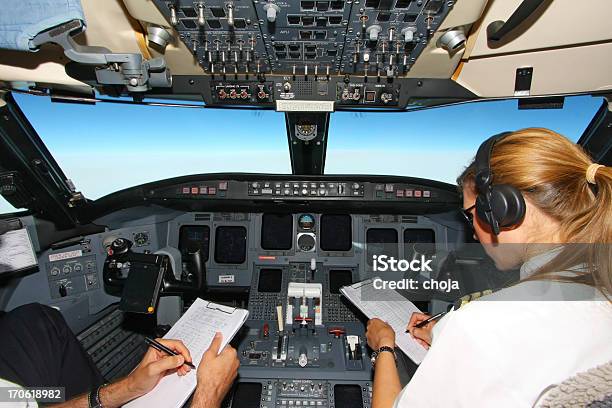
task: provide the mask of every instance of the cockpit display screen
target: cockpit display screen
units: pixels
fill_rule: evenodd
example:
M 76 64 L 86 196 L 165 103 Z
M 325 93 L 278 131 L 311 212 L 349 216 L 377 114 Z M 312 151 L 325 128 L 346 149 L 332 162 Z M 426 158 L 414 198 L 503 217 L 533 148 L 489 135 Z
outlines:
M 390 228 L 369 228 L 366 233 L 367 255 L 367 260 L 368 264 L 372 264 L 374 255 L 386 255 L 397 258 L 398 256 L 398 234 L 396 229 Z
M 326 214 L 321 216 L 320 235 L 320 246 L 323 251 L 349 251 L 352 247 L 352 236 L 351 215 Z
M 262 219 L 261 240 L 261 248 L 267 250 L 287 250 L 291 249 L 293 232 L 293 216 L 290 214 L 264 214 Z
M 247 231 L 245 227 L 239 226 L 221 226 L 216 228 L 215 243 L 215 261 L 220 264 L 240 264 L 244 263 L 246 259 L 247 239 Z
M 208 261 L 209 257 L 209 250 L 210 230 L 209 226 L 203 225 L 185 225 L 180 228 L 179 237 L 179 248 L 183 256 L 190 252 L 193 252 L 198 249 L 201 251 L 204 261 Z

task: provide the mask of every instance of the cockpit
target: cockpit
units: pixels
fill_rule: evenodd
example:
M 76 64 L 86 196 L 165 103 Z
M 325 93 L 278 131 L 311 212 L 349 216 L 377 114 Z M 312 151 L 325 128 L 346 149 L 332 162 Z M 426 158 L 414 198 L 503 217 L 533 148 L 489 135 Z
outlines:
M 110 383 L 131 374 L 147 350 L 146 338 L 162 337 L 201 299 L 248 312 L 248 317 L 231 342 L 240 363 L 239 375 L 223 402 L 227 408 L 286 408 L 290 407 L 371 408 L 374 376 L 366 334 L 367 311 L 356 306 L 346 290 L 395 266 L 405 266 L 400 272 L 405 286 L 395 288 L 421 311 L 433 315 L 446 311 L 469 293 L 492 291 L 520 280 L 519 268 L 501 273 L 476 240 L 460 210 L 464 207 L 457 179 L 486 138 L 501 132 L 534 127 L 552 128 L 583 148 L 598 163 L 609 167 L 612 161 L 610 97 L 612 64 L 611 4 L 604 0 L 591 0 L 588 6 L 567 1 L 499 0 L 344 0 L 337 1 L 223 0 L 127 0 L 50 2 L 9 0 L 0 23 L 0 309 L 7 312 L 33 302 L 57 309 L 105 381 Z M 406 371 L 413 373 L 421 361 L 410 360 Z M 414 291 L 408 281 L 430 285 Z

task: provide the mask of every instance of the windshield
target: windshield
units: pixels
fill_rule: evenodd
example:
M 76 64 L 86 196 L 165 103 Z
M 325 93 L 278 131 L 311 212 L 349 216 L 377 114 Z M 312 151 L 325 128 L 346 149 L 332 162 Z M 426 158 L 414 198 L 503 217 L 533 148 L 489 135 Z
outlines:
M 357 113 L 339 112 L 333 114 L 330 125 L 325 172 L 329 174 L 370 174 L 412 176 L 456 184 L 456 178 L 470 161 L 483 140 L 497 133 L 529 127 L 547 127 L 577 142 L 601 105 L 603 99 L 587 96 L 565 98 L 564 109 L 534 110 L 517 110 L 517 100 L 478 102 L 406 113 L 380 112 Z
M 139 184 L 182 175 L 213 172 L 257 172 L 286 174 L 291 172 L 284 113 L 266 111 L 176 108 L 110 104 L 84 105 L 53 103 L 47 98 L 16 94 L 18 103 L 67 176 L 88 199 L 96 199 L 115 191 Z M 517 101 L 480 102 L 406 113 L 371 112 L 363 113 L 337 112 L 331 115 L 325 170 L 325 174 L 382 174 L 420 177 L 452 183 L 474 154 L 479 144 L 489 136 L 503 131 L 532 126 L 549 127 L 576 142 L 601 104 L 601 99 L 584 96 L 567 98 L 563 110 L 517 110 Z M 4 199 L 0 199 L 0 212 L 15 211 Z

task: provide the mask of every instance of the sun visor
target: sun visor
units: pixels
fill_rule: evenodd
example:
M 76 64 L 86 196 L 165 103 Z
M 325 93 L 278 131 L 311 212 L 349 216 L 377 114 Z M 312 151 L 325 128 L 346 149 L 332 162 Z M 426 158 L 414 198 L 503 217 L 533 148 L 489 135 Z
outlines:
M 73 20 L 80 20 L 85 24 L 84 14 L 80 0 L 3 0 L 2 9 L 0 16 L 0 48 L 24 51 L 34 51 L 36 47 L 31 42 L 36 35 L 46 30 Z

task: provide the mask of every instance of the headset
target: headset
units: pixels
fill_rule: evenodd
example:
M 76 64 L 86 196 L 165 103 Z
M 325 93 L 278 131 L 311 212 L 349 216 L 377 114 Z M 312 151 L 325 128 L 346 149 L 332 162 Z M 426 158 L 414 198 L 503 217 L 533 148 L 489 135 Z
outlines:
M 476 214 L 479 219 L 489 225 L 495 235 L 499 234 L 501 228 L 514 226 L 519 224 L 524 219 L 526 207 L 524 198 L 521 192 L 516 188 L 507 184 L 493 184 L 494 176 L 490 166 L 490 161 L 494 144 L 512 132 L 504 132 L 495 135 L 484 141 L 480 146 L 476 154 L 474 163 L 476 169 L 475 180 L 475 184 L 477 192 L 476 207 Z

